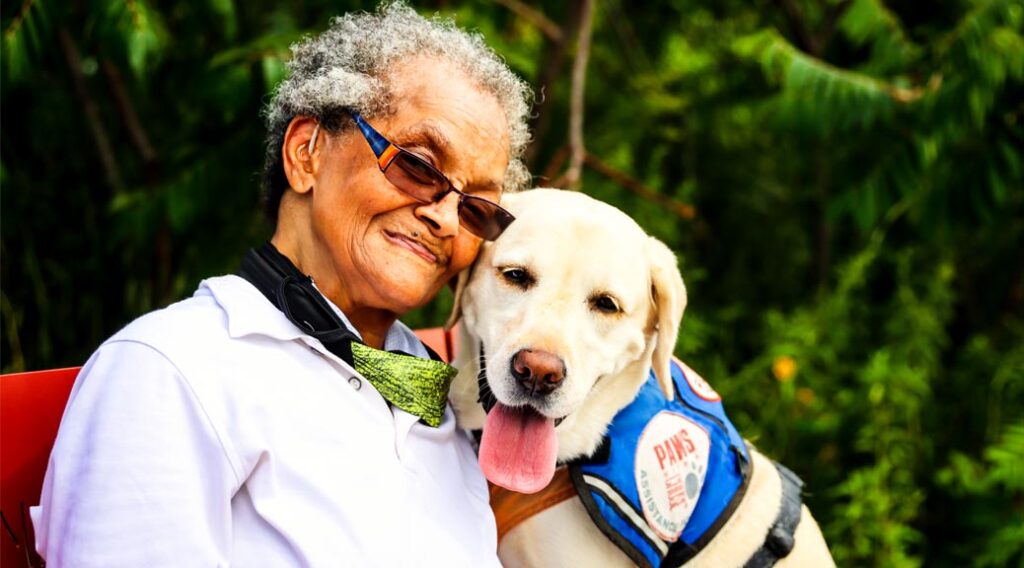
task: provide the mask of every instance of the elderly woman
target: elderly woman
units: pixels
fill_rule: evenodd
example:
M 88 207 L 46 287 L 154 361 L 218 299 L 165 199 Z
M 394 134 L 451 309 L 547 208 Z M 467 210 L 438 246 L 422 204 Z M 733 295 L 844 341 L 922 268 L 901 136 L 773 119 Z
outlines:
M 444 401 L 451 375 L 397 318 L 430 300 L 452 277 L 472 263 L 482 239 L 494 239 L 513 219 L 496 202 L 529 179 L 519 158 L 526 143 L 527 88 L 481 41 L 446 22 L 426 20 L 399 3 L 374 13 L 339 17 L 325 33 L 296 45 L 290 74 L 270 103 L 265 185 L 276 230 L 270 242 L 246 255 L 240 274 L 206 279 L 192 298 L 138 319 L 102 345 L 84 367 L 75 386 L 50 461 L 40 506 L 32 511 L 39 551 L 51 566 L 172 566 L 497 565 L 495 531 L 485 483 L 469 445 Z

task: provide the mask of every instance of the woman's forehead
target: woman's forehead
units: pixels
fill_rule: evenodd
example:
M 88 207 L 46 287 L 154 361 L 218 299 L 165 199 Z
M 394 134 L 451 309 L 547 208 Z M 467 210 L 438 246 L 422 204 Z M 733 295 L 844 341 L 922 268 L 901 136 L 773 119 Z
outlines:
M 390 76 L 390 86 L 392 90 L 391 115 L 386 118 L 383 133 L 396 144 L 408 146 L 417 144 L 437 154 L 436 158 L 448 167 L 459 171 L 474 185 L 495 185 L 500 188 L 510 157 L 508 125 L 503 109 L 495 96 L 481 88 L 462 71 L 453 65 L 433 58 L 417 58 L 396 68 Z
M 421 112 L 424 118 L 434 117 L 437 121 L 433 126 L 439 127 L 438 134 L 448 135 L 449 130 L 443 123 L 449 121 L 461 121 L 478 129 L 489 136 L 508 140 L 508 125 L 504 110 L 497 97 L 474 80 L 463 70 L 454 63 L 431 56 L 420 56 L 398 63 L 389 74 L 388 81 L 392 96 L 391 110 L 396 114 Z

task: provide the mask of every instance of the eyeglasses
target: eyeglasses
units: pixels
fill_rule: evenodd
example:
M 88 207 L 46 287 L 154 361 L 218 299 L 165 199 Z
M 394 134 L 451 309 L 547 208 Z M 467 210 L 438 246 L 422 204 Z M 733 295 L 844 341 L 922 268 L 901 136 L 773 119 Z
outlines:
M 494 240 L 516 219 L 513 215 L 492 201 L 477 196 L 469 195 L 457 189 L 443 173 L 419 156 L 390 142 L 374 129 L 356 111 L 349 111 L 377 158 L 379 168 L 391 184 L 404 193 L 422 203 L 437 203 L 453 191 L 459 195 L 458 212 L 460 224 L 473 234 L 486 240 Z M 314 149 L 318 125 L 310 141 L 310 153 Z

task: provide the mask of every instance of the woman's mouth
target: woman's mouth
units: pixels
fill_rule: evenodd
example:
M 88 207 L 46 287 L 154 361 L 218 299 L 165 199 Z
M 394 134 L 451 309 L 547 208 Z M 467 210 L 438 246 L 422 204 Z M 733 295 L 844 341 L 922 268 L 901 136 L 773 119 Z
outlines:
M 422 244 L 402 234 L 389 231 L 384 232 L 389 241 L 398 246 L 408 249 L 431 264 L 438 264 L 438 257 Z

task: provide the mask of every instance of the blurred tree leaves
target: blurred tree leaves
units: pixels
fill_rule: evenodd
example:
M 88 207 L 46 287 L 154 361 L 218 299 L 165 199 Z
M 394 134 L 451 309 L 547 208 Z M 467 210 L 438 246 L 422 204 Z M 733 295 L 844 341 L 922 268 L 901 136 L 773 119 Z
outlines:
M 1007 566 L 1024 564 L 1024 216 L 1024 6 L 1021 0 L 944 0 L 923 5 L 897 0 L 659 0 L 643 3 L 597 0 L 584 102 L 585 163 L 582 190 L 619 206 L 678 252 L 691 299 L 677 351 L 719 390 L 744 434 L 807 480 L 808 498 L 840 566 Z M 99 342 L 138 315 L 190 294 L 202 277 L 235 271 L 240 253 L 268 236 L 271 228 L 257 214 L 264 130 L 259 110 L 283 75 L 289 45 L 345 10 L 373 8 L 370 2 L 309 0 L 298 3 L 160 0 L 24 0 L 1 6 L 3 127 L 0 136 L 2 369 L 7 371 L 81 364 Z M 564 172 L 568 150 L 572 68 L 582 1 L 436 0 L 416 4 L 423 13 L 439 11 L 478 33 L 540 92 L 529 162 L 537 185 L 548 185 Z M 404 319 L 413 327 L 442 324 L 453 301 L 448 293 Z

